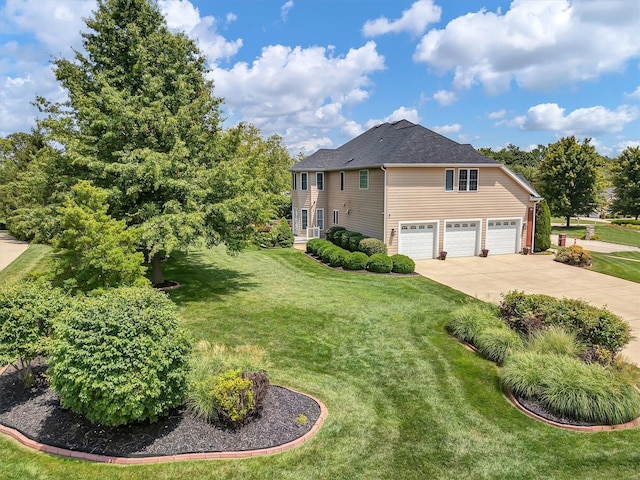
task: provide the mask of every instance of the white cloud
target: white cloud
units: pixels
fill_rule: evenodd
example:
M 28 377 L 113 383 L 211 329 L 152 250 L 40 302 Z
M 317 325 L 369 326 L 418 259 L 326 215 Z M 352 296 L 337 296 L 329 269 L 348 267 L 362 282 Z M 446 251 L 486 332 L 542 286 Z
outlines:
M 349 138 L 355 138 L 365 131 L 364 130 L 361 125 L 351 119 L 350 121 L 345 122 L 341 129 L 341 134 Z
M 424 33 L 428 25 L 439 22 L 441 14 L 441 8 L 434 4 L 433 0 L 418 0 L 408 9 L 403 11 L 400 19 L 390 21 L 385 17 L 381 17 L 375 20 L 368 20 L 363 27 L 362 32 L 365 37 L 373 37 L 389 33 L 397 33 L 405 31 L 417 36 Z
M 393 122 L 401 120 L 407 120 L 413 123 L 420 123 L 420 118 L 418 113 L 415 108 L 409 108 L 402 106 L 397 109 L 385 118 L 381 119 L 371 119 L 366 122 L 366 127 L 367 129 L 371 128 L 376 125 L 389 122 Z
M 626 97 L 629 98 L 640 100 L 640 86 L 638 86 L 635 91 L 629 94 L 625 94 Z
M 443 135 L 459 132 L 462 128 L 461 124 L 455 124 L 438 126 L 434 126 L 433 125 L 432 130 Z
M 210 64 L 214 64 L 221 59 L 228 59 L 237 54 L 243 44 L 242 38 L 232 41 L 228 41 L 221 35 L 217 33 L 217 22 L 215 17 L 211 16 L 201 17 L 198 9 L 189 0 L 158 0 L 158 6 L 165 17 L 169 28 L 173 31 L 183 31 L 190 37 L 196 40 L 198 47 L 207 58 Z M 236 19 L 236 15 L 231 13 L 226 16 L 227 23 Z
M 454 103 L 458 100 L 456 93 L 452 91 L 440 90 L 434 94 L 433 97 L 438 103 L 441 106 L 446 106 L 450 105 Z
M 506 110 L 505 109 L 501 109 L 501 110 L 493 112 L 490 112 L 487 116 L 487 118 L 492 119 L 499 119 L 503 118 L 506 114 Z
M 287 20 L 289 11 L 293 8 L 294 4 L 293 0 L 289 0 L 281 6 L 281 18 L 284 22 L 285 21 Z
M 216 67 L 210 72 L 215 84 L 215 94 L 225 98 L 226 106 L 245 121 L 255 124 L 267 134 L 279 132 L 290 145 L 297 145 L 310 136 L 310 132 L 318 132 L 319 139 L 331 128 L 342 127 L 347 121 L 342 112 L 344 106 L 359 103 L 368 98 L 369 74 L 384 69 L 384 57 L 377 53 L 375 42 L 369 42 L 362 47 L 350 49 L 346 55 L 336 56 L 331 48 L 317 47 L 306 48 L 275 45 L 264 47 L 260 56 L 250 64 L 239 62 L 229 69 Z
M 327 137 L 313 137 L 290 144 L 290 150 L 296 152 L 301 152 L 306 154 L 310 154 L 322 148 L 329 148 L 333 146 L 331 139 Z
M 554 131 L 570 135 L 583 135 L 592 136 L 621 131 L 629 123 L 638 118 L 638 108 L 625 105 L 620 106 L 614 111 L 602 106 L 597 106 L 577 109 L 565 115 L 565 109 L 560 107 L 555 103 L 546 103 L 532 106 L 525 115 L 519 116 L 508 122 L 508 126 L 515 126 L 526 131 Z
M 477 83 L 482 84 L 486 91 L 493 94 L 508 89 L 512 80 L 527 89 L 544 89 L 552 86 L 595 78 L 604 73 L 623 70 L 628 60 L 640 54 L 640 8 L 629 8 L 632 2 L 620 0 L 582 2 L 565 0 L 549 1 L 514 0 L 505 15 L 483 10 L 455 18 L 443 29 L 433 29 L 422 38 L 414 54 L 414 61 L 424 62 L 442 71 L 454 71 L 453 85 L 457 88 L 468 88 Z

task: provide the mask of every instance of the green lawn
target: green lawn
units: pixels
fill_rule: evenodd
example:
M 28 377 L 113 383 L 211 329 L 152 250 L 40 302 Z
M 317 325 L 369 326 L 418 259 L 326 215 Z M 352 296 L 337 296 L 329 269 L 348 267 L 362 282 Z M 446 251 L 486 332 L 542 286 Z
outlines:
M 601 241 L 632 246 L 640 247 L 640 230 L 636 230 L 618 226 L 596 224 L 595 229 L 595 233 Z M 571 245 L 571 241 L 576 235 L 579 239 L 584 236 L 586 229 L 583 223 L 579 226 L 573 225 L 569 228 L 557 226 L 552 226 L 552 234 L 567 234 L 567 245 Z
M 302 446 L 278 455 L 235 461 L 206 461 L 125 467 L 92 464 L 53 457 L 24 449 L 5 437 L 0 437 L 0 479 L 13 479 L 202 479 L 445 479 L 640 478 L 640 429 L 586 434 L 557 429 L 528 418 L 510 405 L 502 394 L 495 365 L 478 357 L 448 336 L 443 328 L 452 309 L 474 299 L 422 277 L 394 277 L 332 271 L 294 250 L 249 251 L 233 258 L 218 249 L 173 256 L 166 264 L 166 277 L 183 283 L 183 287 L 170 293 L 180 308 L 185 324 L 195 337 L 227 345 L 254 344 L 268 351 L 271 381 L 307 392 L 325 401 L 330 415 L 319 434 Z
M 48 246 L 39 244 L 30 244 L 27 250 L 15 260 L 0 272 L 0 283 L 13 282 L 22 279 L 30 272 L 38 272 L 45 268 L 49 260 L 49 255 L 52 249 Z
M 620 252 L 607 254 L 603 253 L 591 252 L 592 258 L 592 270 L 609 275 L 638 283 L 640 283 L 640 252 Z

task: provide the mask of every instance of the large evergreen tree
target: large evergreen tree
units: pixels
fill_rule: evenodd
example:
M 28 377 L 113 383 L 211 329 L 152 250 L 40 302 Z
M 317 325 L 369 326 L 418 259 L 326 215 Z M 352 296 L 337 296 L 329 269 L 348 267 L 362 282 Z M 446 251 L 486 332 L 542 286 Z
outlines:
M 65 105 L 44 105 L 51 115 L 44 123 L 65 147 L 66 156 L 77 171 L 79 177 L 109 191 L 109 215 L 141 230 L 141 245 L 153 267 L 152 281 L 157 284 L 164 282 L 160 260 L 173 250 L 186 247 L 204 238 L 208 245 L 226 243 L 232 252 L 245 246 L 251 232 L 251 227 L 263 209 L 262 200 L 252 190 L 244 169 L 236 169 L 225 157 L 226 148 L 220 142 L 220 99 L 213 96 L 213 84 L 206 79 L 205 59 L 192 41 L 183 34 L 171 34 L 157 5 L 150 0 L 99 0 L 97 9 L 86 23 L 91 31 L 83 34 L 85 53 L 76 52 L 74 60 L 58 59 L 54 62 L 57 79 L 68 92 L 69 100 Z
M 627 147 L 619 156 L 614 167 L 614 172 L 613 183 L 615 190 L 615 195 L 612 206 L 613 211 L 625 215 L 633 215 L 637 220 L 640 215 L 640 147 Z
M 534 239 L 534 252 L 542 252 L 548 250 L 551 245 L 551 224 L 550 211 L 546 200 L 542 200 L 538 205 L 536 211 L 536 215 Z
M 589 214 L 595 209 L 598 202 L 599 171 L 598 167 L 599 157 L 588 138 L 580 144 L 573 136 L 564 138 L 549 146 L 544 159 L 539 166 L 537 187 L 547 201 L 552 214 L 566 218 L 566 225 L 570 226 L 570 217 L 579 214 Z

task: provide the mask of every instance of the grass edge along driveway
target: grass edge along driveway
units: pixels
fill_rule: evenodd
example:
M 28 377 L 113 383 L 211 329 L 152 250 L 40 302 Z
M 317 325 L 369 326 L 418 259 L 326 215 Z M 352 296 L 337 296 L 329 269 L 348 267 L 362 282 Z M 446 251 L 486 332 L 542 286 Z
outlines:
M 169 294 L 179 306 L 186 327 L 198 338 L 227 345 L 255 344 L 267 351 L 271 381 L 310 393 L 324 401 L 330 414 L 321 432 L 307 444 L 282 454 L 248 460 L 185 462 L 124 468 L 62 459 L 30 451 L 0 436 L 0 479 L 98 479 L 249 478 L 321 479 L 528 478 L 637 478 L 640 461 L 640 429 L 586 434 L 556 429 L 530 419 L 511 406 L 501 392 L 495 366 L 462 347 L 443 330 L 450 311 L 462 303 L 478 301 L 422 277 L 396 277 L 339 272 L 320 265 L 294 250 L 249 251 L 231 258 L 218 248 L 174 256 L 166 263 L 166 276 L 185 285 Z

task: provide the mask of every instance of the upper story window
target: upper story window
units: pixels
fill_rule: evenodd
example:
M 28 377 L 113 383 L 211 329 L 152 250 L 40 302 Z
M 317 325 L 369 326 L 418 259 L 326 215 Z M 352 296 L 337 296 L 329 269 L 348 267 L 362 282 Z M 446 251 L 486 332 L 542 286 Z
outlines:
M 306 172 L 302 172 L 301 175 L 301 190 L 306 191 L 304 190 L 308 190 L 308 173 Z
M 324 188 L 324 174 L 321 172 L 317 172 L 316 175 L 316 182 L 317 190 L 323 190 Z
M 367 170 L 360 170 L 359 173 L 359 188 L 362 189 L 368 189 L 369 185 L 369 171 Z
M 345 187 L 345 173 L 346 172 L 342 171 L 340 173 L 340 191 L 344 191 Z
M 478 191 L 478 169 L 459 169 L 458 188 L 459 191 Z
M 297 190 L 297 173 L 292 173 L 292 189 L 293 191 Z
M 454 189 L 454 170 L 452 169 L 448 169 L 446 170 L 445 171 L 445 191 L 453 191 Z

